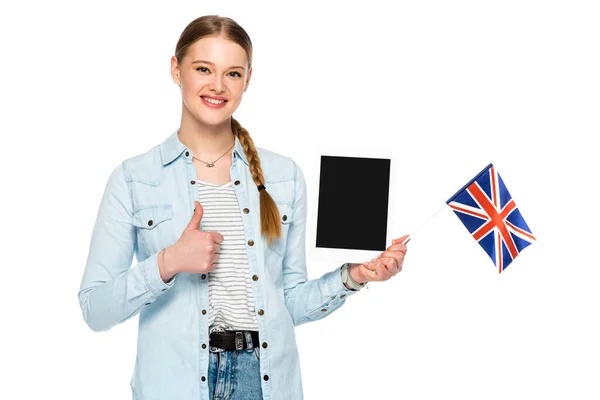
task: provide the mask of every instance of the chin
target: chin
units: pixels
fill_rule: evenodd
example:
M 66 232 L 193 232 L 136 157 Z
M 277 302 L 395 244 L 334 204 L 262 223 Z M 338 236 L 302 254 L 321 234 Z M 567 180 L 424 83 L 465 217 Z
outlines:
M 231 116 L 231 114 L 226 113 L 222 113 L 219 115 L 207 115 L 205 114 L 197 115 L 196 118 L 205 125 L 212 126 L 217 126 L 226 122 Z

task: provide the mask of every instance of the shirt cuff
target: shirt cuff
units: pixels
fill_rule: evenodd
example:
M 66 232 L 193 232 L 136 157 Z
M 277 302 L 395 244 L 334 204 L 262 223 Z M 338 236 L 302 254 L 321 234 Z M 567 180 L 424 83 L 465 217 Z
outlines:
M 172 286 L 176 280 L 177 274 L 172 277 L 168 283 L 165 283 L 160 276 L 160 272 L 158 266 L 158 257 L 159 253 L 154 254 L 144 261 L 142 268 L 145 281 L 146 285 L 151 292 L 155 294 L 159 294 L 165 291 Z
M 334 270 L 326 274 L 327 284 L 330 294 L 330 296 L 338 296 L 343 293 L 345 296 L 352 295 L 358 292 L 354 290 L 349 289 L 343 284 L 341 276 L 341 268 L 343 267 L 339 267 Z

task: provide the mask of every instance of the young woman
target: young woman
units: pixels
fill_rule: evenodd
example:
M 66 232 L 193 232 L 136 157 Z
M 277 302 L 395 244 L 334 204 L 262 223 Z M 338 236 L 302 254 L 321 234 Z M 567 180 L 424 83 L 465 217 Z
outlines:
M 303 399 L 301 374 L 293 326 L 325 317 L 343 305 L 346 299 L 369 281 L 385 281 L 400 271 L 407 250 L 400 237 L 377 258 L 362 264 L 345 263 L 317 279 L 307 280 L 305 245 L 307 205 L 306 181 L 300 167 L 290 158 L 255 146 L 248 132 L 232 117 L 249 85 L 252 72 L 252 44 L 246 32 L 232 19 L 216 16 L 203 16 L 191 22 L 182 33 L 171 61 L 171 74 L 182 93 L 182 114 L 179 128 L 151 150 L 125 160 L 110 173 L 94 226 L 87 261 L 78 296 L 85 322 L 95 331 L 105 331 L 139 313 L 137 355 L 131 384 L 134 400 L 199 399 Z M 131 268 L 134 253 L 139 262 Z

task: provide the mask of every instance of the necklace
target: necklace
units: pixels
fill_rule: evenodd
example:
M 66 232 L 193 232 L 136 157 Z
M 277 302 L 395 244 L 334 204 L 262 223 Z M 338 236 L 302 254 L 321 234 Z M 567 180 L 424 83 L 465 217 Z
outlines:
M 234 143 L 225 153 L 215 160 L 210 163 L 205 162 L 194 156 L 193 157 L 193 158 L 206 164 L 206 167 L 214 167 L 214 164 L 221 158 L 226 154 L 234 147 L 235 143 L 234 141 Z

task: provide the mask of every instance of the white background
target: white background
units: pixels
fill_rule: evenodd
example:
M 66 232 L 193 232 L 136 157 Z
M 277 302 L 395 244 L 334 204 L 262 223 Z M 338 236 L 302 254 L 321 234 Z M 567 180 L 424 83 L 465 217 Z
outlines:
M 313 175 L 319 147 L 343 146 L 368 151 L 393 148 L 397 157 L 393 232 L 395 238 L 415 228 L 484 166 L 493 161 L 537 239 L 501 275 L 449 208 L 440 213 L 411 242 L 403 271 L 390 281 L 374 285 L 350 298 L 342 308 L 323 320 L 297 327 L 306 399 L 598 399 L 600 364 L 598 228 L 598 145 L 600 93 L 600 11 L 596 1 L 438 1 L 392 2 L 371 0 L 366 2 L 171 2 L 160 7 L 143 2 L 24 2 L 0 7 L 1 73 L 2 268 L 1 399 L 127 399 L 135 354 L 137 318 L 100 334 L 91 331 L 83 322 L 77 298 L 93 224 L 107 177 L 116 164 L 159 143 L 178 126 L 181 110 L 180 92 L 169 76 L 169 60 L 181 31 L 194 17 L 214 13 L 232 17 L 247 30 L 255 47 L 252 82 L 235 116 L 251 133 L 256 145 L 294 158 L 308 177 Z M 308 259 L 309 276 L 314 279 L 339 264 Z M 357 195 L 368 195 L 369 183 L 363 181 Z M 311 196 L 318 183 L 308 181 Z

